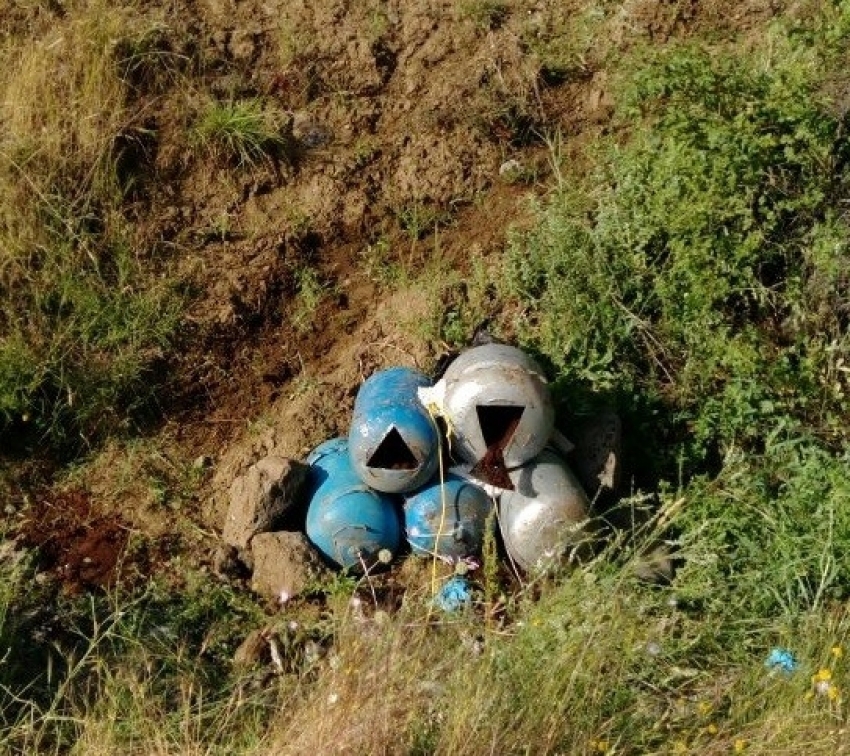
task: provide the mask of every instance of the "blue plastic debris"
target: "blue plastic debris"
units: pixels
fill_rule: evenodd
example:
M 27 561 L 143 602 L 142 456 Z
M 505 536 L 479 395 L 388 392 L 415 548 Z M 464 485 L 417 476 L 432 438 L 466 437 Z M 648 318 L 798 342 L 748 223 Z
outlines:
M 353 417 L 348 439 L 352 465 L 362 481 L 378 491 L 397 493 L 415 490 L 429 481 L 436 471 L 439 457 L 439 432 L 434 421 L 417 397 L 417 389 L 431 385 L 431 381 L 423 374 L 410 368 L 397 367 L 376 372 L 362 384 L 355 401 Z
M 373 566 L 383 549 L 397 555 L 401 540 L 401 525 L 395 503 L 391 497 L 371 489 L 362 482 L 352 467 L 346 439 L 331 439 L 318 446 L 307 458 L 311 466 L 309 481 L 311 493 L 307 512 L 305 530 L 307 537 L 328 560 L 345 569 L 354 569 Z
M 472 587 L 469 581 L 465 578 L 461 576 L 452 576 L 442 587 L 435 597 L 434 602 L 437 607 L 443 611 L 450 613 L 461 611 L 470 607 L 472 603 Z
M 792 652 L 786 649 L 776 647 L 771 650 L 765 661 L 765 665 L 768 669 L 781 671 L 789 674 L 793 672 L 798 668 L 798 664 Z
M 493 510 L 493 501 L 481 488 L 469 481 L 450 473 L 442 484 L 438 479 L 418 491 L 407 496 L 404 505 L 404 523 L 407 539 L 414 553 L 421 555 L 434 555 L 447 559 L 458 560 L 477 555 L 481 550 L 489 516 Z

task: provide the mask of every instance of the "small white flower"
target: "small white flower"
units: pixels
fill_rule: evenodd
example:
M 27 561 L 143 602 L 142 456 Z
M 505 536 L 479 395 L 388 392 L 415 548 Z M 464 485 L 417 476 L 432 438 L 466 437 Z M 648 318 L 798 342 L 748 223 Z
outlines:
M 278 601 L 281 605 L 285 605 L 291 598 L 290 594 L 286 590 L 282 590 L 278 597 Z
M 339 695 L 336 693 L 332 693 L 328 695 L 327 701 L 328 705 L 333 705 L 337 703 L 339 699 Z

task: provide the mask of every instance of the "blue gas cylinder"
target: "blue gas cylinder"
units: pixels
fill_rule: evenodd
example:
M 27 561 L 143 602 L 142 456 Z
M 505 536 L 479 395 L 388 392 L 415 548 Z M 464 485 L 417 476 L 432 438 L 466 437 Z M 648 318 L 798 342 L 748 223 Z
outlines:
M 309 478 L 310 496 L 307 512 L 305 530 L 307 537 L 326 558 L 344 569 L 355 569 L 374 564 L 381 550 L 387 550 L 393 555 L 397 554 L 401 541 L 401 527 L 394 500 L 389 496 L 373 490 L 364 484 L 352 468 L 347 440 L 339 438 L 324 442 L 306 458 L 311 467 Z
M 429 481 L 436 471 L 439 451 L 439 432 L 433 419 L 417 398 L 417 389 L 431 385 L 430 380 L 418 370 L 402 367 L 396 367 L 377 372 L 368 378 L 361 386 L 355 401 L 353 416 L 348 440 L 352 465 L 362 481 L 378 491 L 397 493 L 415 490 Z
M 475 484 L 449 472 L 443 484 L 438 480 L 407 496 L 404 505 L 404 522 L 407 539 L 413 551 L 421 555 L 433 555 L 450 559 L 460 559 L 480 553 L 489 516 L 493 510 L 493 504 L 487 493 Z

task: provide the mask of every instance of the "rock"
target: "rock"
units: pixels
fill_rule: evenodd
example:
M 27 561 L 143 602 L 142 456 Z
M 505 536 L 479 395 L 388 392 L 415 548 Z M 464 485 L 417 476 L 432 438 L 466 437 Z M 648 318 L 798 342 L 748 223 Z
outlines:
M 572 468 L 589 497 L 594 501 L 603 496 L 611 497 L 620 491 L 622 456 L 622 424 L 618 414 L 608 409 L 601 413 L 588 419 L 571 431 L 571 438 L 575 446 L 569 460 Z
M 234 653 L 233 660 L 233 664 L 240 667 L 250 667 L 266 662 L 269 656 L 269 645 L 265 630 L 253 630 L 246 637 Z
M 663 543 L 655 545 L 644 553 L 634 564 L 634 572 L 638 578 L 647 582 L 657 584 L 667 584 L 672 580 L 674 571 L 673 562 L 668 546 Z
M 498 172 L 500 177 L 508 180 L 512 180 L 518 177 L 522 171 L 522 165 L 518 159 L 510 159 L 503 162 L 500 166 Z
M 302 592 L 310 585 L 326 577 L 329 573 L 317 552 L 302 533 L 281 531 L 270 533 L 260 533 L 253 538 L 251 544 L 254 566 L 252 589 L 258 594 L 282 604 Z
M 246 550 L 255 534 L 270 531 L 281 517 L 298 504 L 310 467 L 299 462 L 281 457 L 269 456 L 252 465 L 245 474 L 235 479 L 230 488 L 230 502 L 223 529 L 223 539 L 226 544 L 241 550 Z
M 198 470 L 205 470 L 212 466 L 213 461 L 211 457 L 206 455 L 201 455 L 196 458 L 193 462 L 193 469 Z
M 321 125 L 314 119 L 312 115 L 304 111 L 296 111 L 293 115 L 291 129 L 292 135 L 303 148 L 308 149 L 313 149 L 319 147 L 332 141 L 332 136 L 329 130 Z

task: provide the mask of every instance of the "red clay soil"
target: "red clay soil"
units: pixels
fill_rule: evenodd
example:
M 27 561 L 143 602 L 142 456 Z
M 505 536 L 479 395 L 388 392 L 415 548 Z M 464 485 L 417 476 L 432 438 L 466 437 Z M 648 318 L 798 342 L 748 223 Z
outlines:
M 89 494 L 80 488 L 66 491 L 50 493 L 33 504 L 20 527 L 19 538 L 23 546 L 39 549 L 40 569 L 52 574 L 61 581 L 68 592 L 76 593 L 86 589 L 106 587 L 114 583 L 128 539 L 128 528 L 117 515 L 103 516 L 94 511 Z

